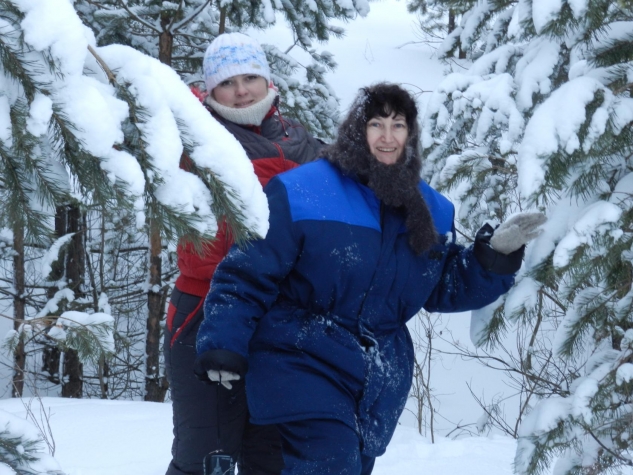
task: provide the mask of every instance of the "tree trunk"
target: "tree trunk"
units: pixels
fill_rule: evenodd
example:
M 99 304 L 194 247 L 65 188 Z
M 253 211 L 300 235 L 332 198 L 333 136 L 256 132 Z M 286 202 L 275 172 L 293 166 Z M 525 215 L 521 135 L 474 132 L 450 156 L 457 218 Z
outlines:
M 162 248 L 160 230 L 156 222 L 153 218 L 150 224 L 150 258 L 148 302 L 147 334 L 146 345 L 146 372 L 145 401 L 163 402 L 168 387 L 165 376 L 160 377 L 160 354 L 161 324 L 164 314 L 164 306 L 165 300 L 161 291 L 162 281 L 162 261 L 161 256 Z
M 56 207 L 55 230 L 58 238 L 70 233 L 75 233 L 68 245 L 60 254 L 57 260 L 53 265 L 49 279 L 55 281 L 65 277 L 68 288 L 73 290 L 75 297 L 79 298 L 84 296 L 83 285 L 85 266 L 85 251 L 84 224 L 81 211 L 77 205 L 70 204 Z M 83 394 L 83 366 L 75 349 L 69 349 L 62 354 L 58 346 L 50 346 L 44 349 L 43 358 L 43 368 L 48 374 L 47 378 L 54 383 L 61 383 L 61 397 L 76 398 L 81 398 Z M 55 287 L 49 289 L 48 297 L 52 298 L 59 289 Z M 62 362 L 62 374 L 60 378 L 60 362 Z M 60 313 L 67 309 L 62 306 Z
M 144 401 L 163 402 L 168 388 L 168 383 L 165 376 L 161 377 L 160 364 L 161 323 L 163 319 L 165 299 L 161 290 L 162 286 L 162 241 L 159 224 L 153 216 L 150 220 L 149 241 L 150 248 L 149 265 L 148 315 L 147 320 L 145 393 Z M 163 63 L 171 66 L 172 58 L 173 36 L 168 29 L 171 18 L 166 16 L 160 18 L 163 31 L 159 37 L 159 60 Z
M 48 380 L 54 384 L 61 384 L 60 363 L 62 354 L 60 349 L 55 345 L 48 345 L 44 347 L 42 358 L 42 371 L 44 371 Z M 49 281 L 56 282 L 62 280 L 65 274 L 65 251 L 62 251 L 58 257 L 51 265 L 51 271 L 47 278 Z M 64 205 L 56 207 L 55 222 L 55 235 L 58 238 L 66 234 L 66 214 Z M 51 299 L 59 289 L 57 286 L 52 286 L 47 289 L 47 298 Z
M 220 10 L 220 14 L 219 29 L 218 33 L 222 35 L 225 31 L 226 15 L 226 6 L 222 7 L 221 5 Z M 217 2 L 220 3 L 222 2 Z
M 159 61 L 167 65 L 171 66 L 172 61 L 173 39 L 173 34 L 168 30 L 168 26 L 171 21 L 171 17 L 167 16 L 163 16 L 161 19 L 161 25 L 163 29 L 162 33 L 159 36 L 159 55 L 158 57 Z
M 13 240 L 14 253 L 13 262 L 14 282 L 15 292 L 13 300 L 14 312 L 14 330 L 19 331 L 25 319 L 25 300 L 24 296 L 25 288 L 25 277 L 24 234 L 24 229 L 22 225 L 18 223 L 13 230 L 14 235 Z M 21 397 L 23 393 L 26 357 L 24 340 L 21 335 L 14 354 L 14 370 L 12 384 L 12 397 Z
M 85 233 L 81 211 L 77 205 L 69 205 L 65 207 L 66 234 L 75 233 L 70 242 L 66 255 L 65 261 L 66 277 L 68 288 L 72 289 L 76 298 L 84 297 L 83 285 L 85 266 Z M 75 349 L 69 349 L 64 353 L 62 388 L 62 397 L 75 398 L 81 398 L 83 394 L 83 366 Z
M 72 289 L 76 297 L 84 297 L 84 291 L 85 253 L 85 234 L 84 223 L 81 211 L 78 206 L 74 205 L 65 206 L 66 210 L 66 234 L 74 233 L 67 251 L 65 260 L 66 268 L 66 275 L 68 288 Z
M 103 355 L 99 360 L 98 374 L 100 389 L 100 395 L 101 399 L 108 399 L 108 395 L 109 387 L 108 382 L 109 370 L 109 366 Z
M 448 32 L 449 34 L 456 29 L 456 15 L 453 9 L 449 9 L 448 26 Z M 462 50 L 461 45 L 460 46 L 458 52 L 458 58 L 461 59 L 466 59 L 466 52 Z
M 61 396 L 67 398 L 82 398 L 83 394 L 83 366 L 75 350 L 70 349 L 64 352 L 63 368 L 64 378 L 62 381 L 62 389 Z

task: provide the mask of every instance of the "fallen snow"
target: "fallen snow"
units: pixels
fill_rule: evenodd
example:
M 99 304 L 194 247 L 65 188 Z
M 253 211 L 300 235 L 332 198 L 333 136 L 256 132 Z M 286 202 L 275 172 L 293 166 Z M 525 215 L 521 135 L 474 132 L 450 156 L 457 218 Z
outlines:
M 50 422 L 56 449 L 54 457 L 67 475 L 163 475 L 170 460 L 170 451 L 172 436 L 171 405 L 167 403 L 154 403 L 135 401 L 80 400 L 56 398 L 43 398 L 41 402 L 46 410 L 50 409 Z M 502 436 L 465 438 L 456 440 L 437 438 L 435 445 L 412 428 L 399 426 L 385 455 L 377 460 L 373 475 L 444 475 L 452 473 L 474 475 L 511 475 L 516 442 L 511 438 Z M 12 414 L 11 421 L 19 420 L 27 428 L 25 405 L 18 399 L 0 400 L 0 425 L 6 420 L 5 412 Z M 39 414 L 39 400 L 33 400 L 32 405 L 34 414 Z

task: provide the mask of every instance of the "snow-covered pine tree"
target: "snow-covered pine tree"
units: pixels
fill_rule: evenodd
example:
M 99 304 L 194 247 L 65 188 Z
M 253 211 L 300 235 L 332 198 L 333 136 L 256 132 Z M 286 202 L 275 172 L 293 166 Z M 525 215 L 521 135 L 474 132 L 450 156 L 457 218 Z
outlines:
M 330 34 L 341 35 L 341 29 L 328 24 L 331 18 L 349 19 L 368 11 L 366 0 L 359 0 L 353 4 L 335 1 L 324 4 L 303 1 L 291 3 L 265 2 L 258 4 L 249 1 L 213 2 L 206 0 L 184 0 L 178 3 L 149 0 L 131 0 L 123 3 L 117 0 L 81 1 L 74 3 L 84 22 L 93 29 L 99 45 L 105 46 L 114 43 L 124 44 L 157 58 L 163 63 L 171 66 L 189 83 L 201 82 L 200 66 L 206 47 L 213 38 L 224 31 L 235 31 L 249 27 L 265 28 L 275 23 L 275 11 L 282 11 L 296 38 L 295 43 L 285 53 L 272 46 L 267 47 L 274 80 L 278 83 L 281 95 L 280 111 L 299 120 L 317 137 L 328 139 L 334 136 L 338 114 L 338 100 L 324 78 L 325 70 L 334 68 L 335 64 L 330 54 L 317 52 L 311 45 L 311 39 L 326 41 Z M 150 256 L 146 354 L 147 377 L 146 399 L 155 401 L 163 399 L 166 389 L 166 380 L 160 372 L 160 325 L 163 320 L 167 288 L 164 284 L 163 265 L 170 262 L 163 256 L 164 247 L 158 231 L 150 219 L 149 234 Z M 298 81 L 293 77 L 300 64 L 288 54 L 295 45 L 309 53 L 313 63 L 305 67 L 305 81 Z
M 555 474 L 603 473 L 624 466 L 633 466 L 632 446 L 633 340 L 633 106 L 631 73 L 633 64 L 633 13 L 629 5 L 605 1 L 544 2 L 533 0 L 500 3 L 483 0 L 453 3 L 465 11 L 460 24 L 443 44 L 443 55 L 453 56 L 460 47 L 473 62 L 466 71 L 448 75 L 431 98 L 424 122 L 424 146 L 427 151 L 425 174 L 440 189 L 451 191 L 460 204 L 457 218 L 469 236 L 486 220 L 501 221 L 514 212 L 540 208 L 549 218 L 542 236 L 528 246 L 525 262 L 514 289 L 503 299 L 473 315 L 471 332 L 477 344 L 494 346 L 511 324 L 523 340 L 522 366 L 511 369 L 522 376 L 531 411 L 521 424 L 515 470 L 521 474 L 541 474 L 557 456 Z
M 408 12 L 417 14 L 417 31 L 420 41 L 435 47 L 443 42 L 444 38 L 456 28 L 456 14 L 454 5 L 447 9 L 442 1 L 432 0 L 409 0 L 407 3 Z
M 60 79 L 65 70 L 73 67 L 68 64 L 61 65 L 50 50 L 37 50 L 26 37 L 20 24 L 28 19 L 17 3 L 3 1 L 1 5 L 3 27 L 0 36 L 0 59 L 2 68 L 0 102 L 2 106 L 0 153 L 2 161 L 2 196 L 4 205 L 0 217 L 1 225 L 12 232 L 14 252 L 12 273 L 14 282 L 13 299 L 15 342 L 15 368 L 12 392 L 15 396 L 23 394 L 25 357 L 23 325 L 28 316 L 26 299 L 28 274 L 25 257 L 31 257 L 36 248 L 49 245 L 53 232 L 53 218 L 56 206 L 73 201 L 72 194 L 90 194 L 95 201 L 118 202 L 125 207 L 125 197 L 106 177 L 99 158 L 88 151 L 76 133 L 78 124 L 69 118 L 73 111 L 66 105 L 67 90 Z
M 86 318 L 108 308 L 108 295 L 101 295 L 113 278 L 109 275 L 85 277 L 86 290 L 80 298 L 68 289 L 70 283 L 63 279 L 51 283 L 51 271 L 64 244 L 73 238 L 69 233 L 52 242 L 55 208 L 73 202 L 95 214 L 100 209 L 116 209 L 132 217 L 130 224 L 138 229 L 147 228 L 149 219 L 167 242 L 175 243 L 184 235 L 197 242 L 212 237 L 217 227 L 216 216 L 225 218 L 232 227 L 238 241 L 267 232 L 267 203 L 246 156 L 234 138 L 213 120 L 173 70 L 150 57 L 123 45 L 97 48 L 88 29 L 81 22 L 71 4 L 64 0 L 41 2 L 2 0 L 0 42 L 0 148 L 2 191 L 5 204 L 0 213 L 0 221 L 13 245 L 14 259 L 4 282 L 15 282 L 14 286 L 5 285 L 4 294 L 12 297 L 16 324 L 8 345 L 16 349 L 15 395 L 21 395 L 26 358 L 24 337 L 34 344 L 38 335 L 59 339 L 81 354 L 84 349 L 77 338 L 83 334 L 101 349 L 105 343 L 95 325 L 92 337 L 82 330 L 90 326 Z M 197 174 L 187 173 L 178 168 L 183 149 L 198 163 Z M 80 311 L 85 317 L 61 315 L 60 309 Z M 52 287 L 60 289 L 49 299 L 46 290 Z M 147 292 L 147 283 L 142 281 L 135 285 Z M 50 333 L 50 325 L 57 323 L 55 338 Z M 34 254 L 24 259 L 26 249 Z
M 273 45 L 263 45 L 271 67 L 272 79 L 279 90 L 281 99 L 279 108 L 283 113 L 297 120 L 316 136 L 326 140 L 334 137 L 338 123 L 339 103 L 334 92 L 325 79 L 325 73 L 329 70 L 333 70 L 336 66 L 333 56 L 327 52 L 318 53 L 311 50 L 311 55 L 316 61 L 305 68 L 305 81 L 300 81 L 292 76 L 301 66 L 290 54 L 290 51 L 283 52 Z

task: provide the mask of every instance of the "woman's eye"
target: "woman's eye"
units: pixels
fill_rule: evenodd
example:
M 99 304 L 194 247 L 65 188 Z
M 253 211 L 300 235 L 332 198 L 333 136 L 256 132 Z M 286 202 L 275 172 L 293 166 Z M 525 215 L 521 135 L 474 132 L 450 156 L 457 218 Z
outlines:
M 218 85 L 222 87 L 227 87 L 231 85 L 233 83 L 229 80 L 227 80 L 222 82 Z
M 252 81 L 257 79 L 259 77 L 255 75 L 250 75 L 246 77 L 247 81 Z
M 402 123 L 396 123 L 395 126 L 397 128 L 405 128 L 407 127 L 406 124 Z

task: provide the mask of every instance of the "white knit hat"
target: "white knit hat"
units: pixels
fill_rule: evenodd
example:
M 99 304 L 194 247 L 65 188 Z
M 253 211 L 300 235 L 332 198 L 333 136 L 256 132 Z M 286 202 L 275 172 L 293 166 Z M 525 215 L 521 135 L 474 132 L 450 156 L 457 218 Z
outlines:
M 253 74 L 264 77 L 270 83 L 270 69 L 264 52 L 259 43 L 248 36 L 240 33 L 224 33 L 215 38 L 206 50 L 203 62 L 203 68 L 206 87 L 209 93 L 220 83 L 233 76 L 244 74 Z

